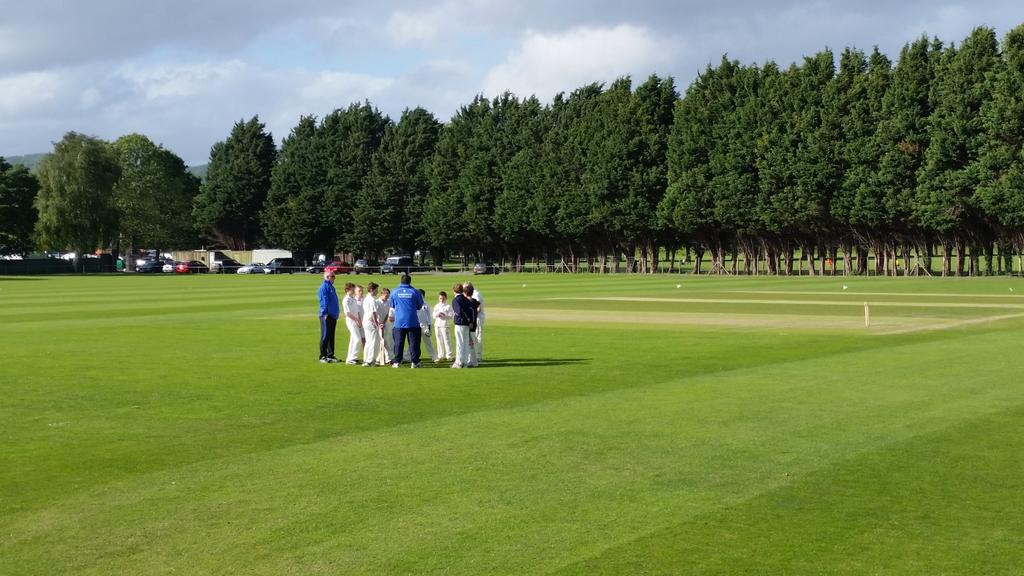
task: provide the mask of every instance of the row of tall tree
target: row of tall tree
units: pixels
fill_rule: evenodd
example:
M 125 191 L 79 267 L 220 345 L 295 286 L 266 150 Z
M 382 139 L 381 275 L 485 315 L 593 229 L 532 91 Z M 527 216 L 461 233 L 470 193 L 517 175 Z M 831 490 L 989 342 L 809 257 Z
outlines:
M 1024 245 L 1024 156 L 1024 26 L 1006 35 L 1001 50 L 993 29 L 977 28 L 959 47 L 923 38 L 905 46 L 895 67 L 883 53 L 846 49 L 840 56 L 837 70 L 830 50 L 783 70 L 771 63 L 756 68 L 725 60 L 701 75 L 678 104 L 669 147 L 669 188 L 658 209 L 663 222 L 707 247 L 715 269 L 726 269 L 726 253 L 743 253 L 748 266 L 760 257 L 769 271 L 792 270 L 794 249 L 800 247 L 812 274 L 842 251 L 847 269 L 855 263 L 858 272 L 866 271 L 868 250 L 875 252 L 878 272 L 928 272 L 936 246 L 941 247 L 943 275 L 951 272 L 951 256 L 956 253 L 958 273 L 978 273 L 982 257 L 987 271 L 1010 268 L 1008 257 Z
M 993 29 L 978 28 L 958 46 L 923 37 L 905 46 L 895 64 L 883 53 L 846 49 L 838 57 L 828 49 L 783 69 L 774 63 L 747 66 L 727 58 L 703 71 L 680 98 L 672 79 L 653 76 L 635 87 L 629 78 L 582 87 L 547 104 L 507 93 L 492 99 L 476 97 L 444 124 L 422 107 L 405 111 L 395 123 L 366 101 L 321 117 L 303 116 L 278 148 L 258 118 L 236 123 L 227 139 L 212 147 L 206 182 L 199 186 L 175 155 L 134 134 L 109 145 L 70 133 L 39 169 L 37 240 L 48 245 L 95 246 L 118 239 L 134 246 L 169 246 L 201 236 L 226 248 L 250 248 L 263 243 L 305 254 L 343 252 L 376 257 L 394 251 L 432 253 L 435 262 L 451 256 L 504 259 L 516 267 L 531 259 L 575 271 L 585 259 L 595 270 L 618 270 L 623 257 L 645 272 L 656 268 L 661 254 L 683 250 L 696 256 L 696 271 L 707 257 L 714 271 L 755 273 L 789 273 L 797 266 L 814 274 L 840 261 L 846 273 L 867 273 L 872 254 L 876 273 L 930 272 L 932 256 L 941 254 L 943 274 L 1010 270 L 1009 256 L 1024 249 L 1024 28 L 1011 30 L 1000 44 Z M 26 174 L 1 166 L 0 192 Z M 80 227 L 82 205 L 90 207 L 91 227 Z

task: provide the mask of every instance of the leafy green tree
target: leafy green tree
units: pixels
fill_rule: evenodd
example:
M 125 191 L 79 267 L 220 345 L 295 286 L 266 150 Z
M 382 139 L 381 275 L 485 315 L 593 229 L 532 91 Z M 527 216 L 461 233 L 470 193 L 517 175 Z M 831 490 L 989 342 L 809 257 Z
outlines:
M 658 216 L 665 226 L 675 229 L 685 236 L 704 242 L 717 233 L 713 212 L 713 199 L 710 194 L 709 183 L 711 179 L 710 158 L 716 146 L 710 126 L 717 122 L 722 113 L 715 86 L 719 72 L 709 66 L 688 88 L 675 107 L 673 124 L 669 135 L 667 156 L 668 184 L 667 190 L 658 207 Z M 694 272 L 700 272 L 700 250 Z
M 326 205 L 324 177 L 326 172 L 324 153 L 319 148 L 316 117 L 304 115 L 283 142 L 272 171 L 271 184 L 261 215 L 264 238 L 271 245 L 286 248 L 297 254 L 308 256 L 319 252 L 332 253 L 336 242 L 336 228 L 326 215 L 330 211 Z
M 324 206 L 324 215 L 334 228 L 335 249 L 342 251 L 357 251 L 364 247 L 355 223 L 355 210 L 359 195 L 365 184 L 365 180 L 371 169 L 373 155 L 379 149 L 386 129 L 392 122 L 368 102 L 351 104 L 348 108 L 336 110 L 323 119 L 317 132 L 317 148 L 323 162 Z
M 471 103 L 460 108 L 442 132 L 429 168 L 430 192 L 423 219 L 427 229 L 427 235 L 436 251 L 435 258 L 455 248 L 465 256 L 479 254 L 493 247 L 493 204 L 500 182 L 496 145 L 497 132 L 491 101 L 478 95 Z
M 839 145 L 841 138 L 842 103 L 837 102 L 838 93 L 830 87 L 835 74 L 834 55 L 829 49 L 806 59 L 798 75 L 799 82 L 795 100 L 797 115 L 796 132 L 802 136 L 798 141 L 794 158 L 794 185 L 782 199 L 783 203 L 779 208 L 791 212 L 793 226 L 789 232 L 803 244 L 810 274 L 816 274 L 816 265 L 812 257 L 816 244 L 833 230 L 833 222 L 829 217 L 831 200 L 842 175 L 842 168 L 839 158 Z
M 441 130 L 441 123 L 429 112 L 422 108 L 404 111 L 398 123 L 387 126 L 380 147 L 372 157 L 371 169 L 357 198 L 354 214 L 354 232 L 360 249 L 373 256 L 380 256 L 390 247 L 410 254 L 425 244 L 427 237 L 424 222 L 429 185 L 428 176 L 428 164 L 433 155 Z
M 928 253 L 927 241 L 921 229 L 914 225 L 913 218 L 917 180 L 929 143 L 928 121 L 932 111 L 930 96 L 934 75 L 934 58 L 942 52 L 941 44 L 930 42 L 927 37 L 923 37 L 903 47 L 898 61 L 891 74 L 891 84 L 882 99 L 882 109 L 876 134 L 880 157 L 874 180 L 874 194 L 880 194 L 881 214 L 877 219 L 864 217 L 865 224 L 876 226 L 876 234 L 887 232 L 911 238 L 923 252 Z M 873 199 L 866 193 L 863 201 L 865 213 L 869 211 Z M 924 266 L 926 271 L 931 267 L 926 255 Z
M 752 240 L 760 229 L 756 215 L 759 181 L 756 165 L 756 141 L 759 130 L 759 93 L 760 74 L 757 68 L 741 66 L 738 62 L 723 58 L 716 75 L 715 89 L 721 106 L 721 114 L 712 129 L 715 144 L 709 160 L 710 180 L 708 185 L 712 201 L 712 217 L 721 229 L 712 246 L 717 266 L 724 267 L 723 243 L 734 248 L 734 266 L 737 246 L 746 253 L 748 266 L 755 250 Z
M 230 249 L 249 249 L 255 245 L 261 234 L 260 215 L 270 188 L 272 171 L 277 153 L 272 135 L 265 131 L 265 125 L 255 116 L 249 120 L 237 122 L 226 140 L 212 146 L 206 180 L 202 185 L 200 193 L 195 199 L 193 213 L 197 226 L 218 243 Z
M 117 236 L 118 212 L 113 195 L 113 188 L 120 175 L 120 168 L 116 157 L 108 142 L 69 131 L 54 147 L 54 151 L 40 162 L 38 169 L 40 189 L 34 203 L 39 215 L 35 228 L 38 244 L 45 249 L 73 249 L 76 253 L 75 269 L 80 269 L 82 255 L 109 244 Z
M 634 152 L 628 189 L 619 212 L 622 218 L 622 228 L 625 242 L 643 247 L 650 271 L 657 266 L 658 246 L 667 243 L 665 231 L 658 219 L 653 216 L 667 188 L 667 161 L 668 141 L 675 105 L 679 97 L 673 79 L 652 75 L 635 89 L 633 95 L 632 122 L 636 129 Z
M 33 245 L 32 234 L 38 216 L 33 204 L 39 189 L 39 183 L 35 176 L 26 168 L 20 165 L 12 166 L 2 157 L 0 157 L 0 254 L 12 255 L 24 255 L 31 251 Z
M 987 221 L 999 226 L 1005 235 L 1011 236 L 1019 251 L 1024 245 L 1024 95 L 1024 24 L 1010 31 L 1004 38 L 1002 54 L 1004 64 L 995 76 L 992 97 L 982 105 L 982 117 L 985 133 L 983 148 L 977 164 L 980 182 L 975 195 L 976 202 L 983 209 Z
M 546 162 L 559 165 L 548 173 L 551 178 L 544 185 L 555 202 L 554 227 L 563 266 L 574 270 L 577 251 L 594 239 L 594 233 L 598 226 L 608 223 L 607 219 L 600 219 L 601 207 L 596 205 L 607 191 L 608 177 L 618 170 L 612 165 L 605 172 L 597 167 L 601 143 L 594 141 L 600 136 L 599 123 L 609 120 L 601 116 L 609 101 L 603 98 L 603 87 L 595 82 L 578 89 L 570 94 L 559 114 L 556 137 L 562 139 L 560 148 L 550 148 L 552 155 Z M 618 230 L 614 229 L 609 231 L 613 240 L 619 239 Z M 619 142 L 610 142 L 610 146 L 618 146 Z
M 881 250 L 889 249 L 884 233 L 889 223 L 885 214 L 884 200 L 885 192 L 878 184 L 877 174 L 882 153 L 881 144 L 877 134 L 882 115 L 883 100 L 890 84 L 891 62 L 875 48 L 869 59 L 859 50 L 846 49 L 840 59 L 840 68 L 836 78 L 838 111 L 841 115 L 842 135 L 840 155 L 841 179 L 831 204 L 831 214 L 837 223 L 837 236 L 844 249 L 845 273 L 851 273 L 852 245 L 866 241 L 874 241 Z
M 190 216 L 193 202 L 199 190 L 199 180 L 189 172 L 183 160 L 173 153 L 155 144 L 144 135 L 132 134 L 120 138 L 111 145 L 122 174 L 113 189 L 114 204 L 117 209 L 120 237 L 126 243 L 129 257 L 136 247 L 169 248 L 185 247 L 195 242 L 197 235 Z M 134 259 L 128 257 L 129 270 L 134 266 Z
M 964 253 L 967 244 L 977 242 L 985 233 L 985 226 L 974 194 L 982 180 L 974 166 L 982 153 L 985 141 L 984 118 L 981 112 L 982 106 L 991 96 L 993 75 L 998 71 L 1000 62 L 997 40 L 994 31 L 988 28 L 976 28 L 958 49 L 951 48 L 946 51 L 933 90 L 934 107 L 929 124 L 929 144 L 920 176 L 914 213 L 921 224 L 943 239 L 946 246 L 943 273 L 949 274 L 949 244 L 957 245 L 959 274 L 964 274 Z
M 458 173 L 459 153 L 463 124 L 451 122 L 442 127 L 435 152 L 427 168 L 430 188 L 424 214 L 424 224 L 434 260 L 441 261 L 453 250 L 457 248 L 463 237 L 461 223 L 461 215 L 462 209 L 460 196 L 453 184 Z
M 628 242 L 628 205 L 630 190 L 641 150 L 631 79 L 623 76 L 614 82 L 597 97 L 596 106 L 587 109 L 572 133 L 580 138 L 580 148 L 584 150 L 584 171 L 581 181 L 581 188 L 588 207 L 580 251 L 587 254 L 598 249 L 619 253 L 619 246 L 626 246 L 627 255 L 632 258 L 640 247 Z M 576 266 L 575 257 L 572 264 Z
M 786 258 L 785 272 L 790 274 L 792 265 L 792 252 L 788 231 L 792 226 L 790 212 L 780 208 L 781 204 L 777 200 L 794 186 L 794 159 L 796 144 L 799 138 L 795 121 L 795 105 L 793 95 L 797 88 L 798 68 L 794 65 L 783 71 L 772 61 L 761 67 L 758 101 L 761 112 L 759 119 L 760 128 L 755 146 L 755 163 L 758 175 L 758 198 L 756 204 L 757 225 L 762 231 L 762 246 L 769 272 L 778 272 L 777 265 L 781 254 Z
M 532 210 L 530 206 L 541 183 L 542 146 L 547 126 L 547 113 L 537 98 L 532 97 L 518 103 L 505 126 L 506 138 L 509 157 L 504 161 L 501 173 L 501 187 L 494 201 L 494 230 L 498 240 L 503 246 L 505 251 L 514 257 L 513 264 L 518 270 L 523 264 L 524 255 L 529 249 L 538 247 L 541 237 L 531 229 Z

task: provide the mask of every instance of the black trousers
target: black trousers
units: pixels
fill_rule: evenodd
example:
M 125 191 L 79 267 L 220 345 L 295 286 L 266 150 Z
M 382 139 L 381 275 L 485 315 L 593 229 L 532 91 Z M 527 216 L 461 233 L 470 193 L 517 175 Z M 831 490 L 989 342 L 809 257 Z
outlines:
M 400 364 L 403 357 L 406 336 L 408 338 L 410 349 L 410 355 L 412 364 L 416 364 L 420 363 L 420 342 L 422 333 L 422 329 L 418 326 L 415 328 L 393 328 L 394 350 L 393 363 Z
M 329 316 L 324 316 L 320 318 L 321 333 L 320 342 L 320 358 L 334 358 L 336 324 L 337 326 L 337 319 Z

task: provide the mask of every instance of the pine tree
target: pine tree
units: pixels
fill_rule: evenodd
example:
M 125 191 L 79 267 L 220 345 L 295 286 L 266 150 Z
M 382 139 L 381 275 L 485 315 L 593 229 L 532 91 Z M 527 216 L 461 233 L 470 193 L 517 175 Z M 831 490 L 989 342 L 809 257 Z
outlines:
M 272 171 L 277 153 L 272 135 L 265 131 L 265 126 L 256 116 L 247 121 L 240 121 L 235 124 L 228 138 L 212 146 L 206 180 L 195 200 L 193 214 L 197 225 L 219 244 L 231 249 L 251 249 L 261 236 L 260 215 L 270 188 Z

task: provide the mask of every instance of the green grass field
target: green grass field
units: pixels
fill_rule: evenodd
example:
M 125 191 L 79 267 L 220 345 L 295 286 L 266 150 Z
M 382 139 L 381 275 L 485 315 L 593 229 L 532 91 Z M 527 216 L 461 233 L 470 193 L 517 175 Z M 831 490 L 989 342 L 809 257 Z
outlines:
M 368 368 L 317 364 L 316 276 L 160 276 L 0 278 L 0 574 L 823 574 L 1021 574 L 1024 563 L 1024 279 L 743 278 L 521 275 L 478 278 L 488 306 L 485 363 L 473 370 Z M 459 278 L 423 275 L 415 283 L 433 294 Z M 864 301 L 871 305 L 871 327 L 864 327 Z

